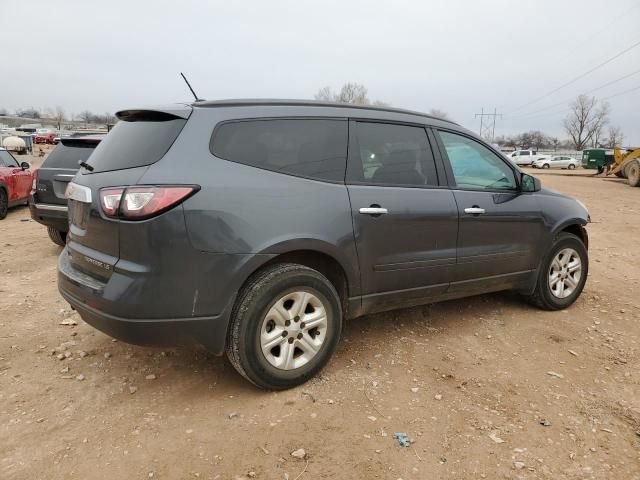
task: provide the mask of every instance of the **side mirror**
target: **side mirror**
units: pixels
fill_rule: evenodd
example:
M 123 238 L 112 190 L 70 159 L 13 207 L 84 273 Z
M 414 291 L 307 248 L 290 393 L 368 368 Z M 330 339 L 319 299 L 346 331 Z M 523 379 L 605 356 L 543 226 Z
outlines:
M 28 170 L 30 168 L 30 164 L 27 162 L 21 162 L 20 166 L 23 171 L 26 170 Z
M 520 188 L 522 192 L 537 192 L 541 190 L 541 183 L 539 179 L 528 174 L 523 173 L 521 177 Z

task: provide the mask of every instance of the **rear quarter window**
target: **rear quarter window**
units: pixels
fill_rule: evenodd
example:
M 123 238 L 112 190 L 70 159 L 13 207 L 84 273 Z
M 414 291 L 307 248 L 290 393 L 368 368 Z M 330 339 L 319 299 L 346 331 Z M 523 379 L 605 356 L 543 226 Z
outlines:
M 224 122 L 216 127 L 210 142 L 210 150 L 213 155 L 223 159 L 276 172 L 331 182 L 343 182 L 346 168 L 347 138 L 347 120 L 331 119 L 266 119 L 264 120 L 248 120 Z

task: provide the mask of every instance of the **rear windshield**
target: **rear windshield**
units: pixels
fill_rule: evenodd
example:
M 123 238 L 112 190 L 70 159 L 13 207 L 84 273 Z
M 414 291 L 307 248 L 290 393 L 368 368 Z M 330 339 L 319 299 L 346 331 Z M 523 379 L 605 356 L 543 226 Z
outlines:
M 52 151 L 43 164 L 41 168 L 54 168 L 75 169 L 79 168 L 78 161 L 86 161 L 98 145 L 99 141 L 67 142 L 66 140 L 65 143 L 61 143 Z
M 139 117 L 119 121 L 116 125 L 95 150 L 88 163 L 94 167 L 93 173 L 138 167 L 153 164 L 163 157 L 175 140 L 186 123 L 186 120 L 167 115 L 157 115 L 159 116 Z

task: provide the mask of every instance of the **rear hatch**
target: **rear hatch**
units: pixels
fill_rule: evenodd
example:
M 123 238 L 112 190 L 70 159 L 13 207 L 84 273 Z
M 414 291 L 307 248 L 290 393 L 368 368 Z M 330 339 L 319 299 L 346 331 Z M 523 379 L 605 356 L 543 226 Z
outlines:
M 36 187 L 33 195 L 35 204 L 67 205 L 65 193 L 68 184 L 75 175 L 79 167 L 79 161 L 86 161 L 104 136 L 97 135 L 93 136 L 64 138 L 53 150 L 39 169 L 37 175 Z
M 191 107 L 173 108 L 169 110 L 130 110 L 117 113 L 119 121 L 113 129 L 97 147 L 88 161 L 89 168 L 82 168 L 67 190 L 69 202 L 70 239 L 67 244 L 72 266 L 82 272 L 102 281 L 108 280 L 119 257 L 119 240 L 121 221 L 107 216 L 101 206 L 100 191 L 108 187 L 119 187 L 135 185 L 149 167 L 163 157 L 178 136 L 191 112 Z

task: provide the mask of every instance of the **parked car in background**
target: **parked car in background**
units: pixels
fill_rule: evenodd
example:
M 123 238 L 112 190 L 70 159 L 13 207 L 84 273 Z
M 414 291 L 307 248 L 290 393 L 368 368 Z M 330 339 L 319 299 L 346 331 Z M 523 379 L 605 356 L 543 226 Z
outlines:
M 535 161 L 532 165 L 536 168 L 540 168 L 547 169 L 551 168 L 568 169 L 575 169 L 580 163 L 580 161 L 568 156 L 551 156 L 549 157 L 543 157 Z
M 517 150 L 507 155 L 507 157 L 515 164 L 521 166 L 527 166 L 532 165 L 535 161 L 546 156 L 542 155 L 538 155 L 536 150 Z
M 65 245 L 68 228 L 66 188 L 69 182 L 75 175 L 79 167 L 79 161 L 86 161 L 104 137 L 104 135 L 85 136 L 62 138 L 60 143 L 53 149 L 40 168 L 35 172 L 32 191 L 29 200 L 31 217 L 36 221 L 46 226 L 50 239 L 55 243 L 61 246 Z
M 455 123 L 419 113 L 383 107 L 369 107 L 307 101 L 233 100 L 120 111 L 119 121 L 68 186 L 70 235 L 58 262 L 58 290 L 86 322 L 112 336 L 138 344 L 175 344 L 187 340 L 204 344 L 211 352 L 226 353 L 238 373 L 262 388 L 283 389 L 305 382 L 327 364 L 339 340 L 344 318 L 500 290 L 516 290 L 541 308 L 555 310 L 569 307 L 581 293 L 588 274 L 587 235 L 588 212 L 582 203 L 559 193 L 542 189 L 539 180 L 519 170 L 480 138 Z
M 29 165 L 26 161 L 19 164 L 10 152 L 0 147 L 0 219 L 4 219 L 7 214 L 8 208 L 22 204 L 27 204 L 32 183 L 32 173 Z
M 39 133 L 35 135 L 34 139 L 34 143 L 37 144 L 54 144 L 56 139 L 57 135 L 52 133 Z

